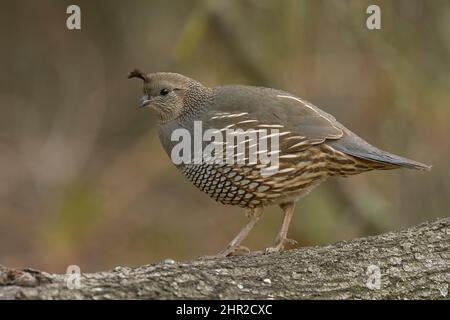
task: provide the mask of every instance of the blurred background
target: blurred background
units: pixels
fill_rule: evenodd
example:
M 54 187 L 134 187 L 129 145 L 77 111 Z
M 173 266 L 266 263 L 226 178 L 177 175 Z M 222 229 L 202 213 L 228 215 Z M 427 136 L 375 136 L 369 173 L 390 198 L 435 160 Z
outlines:
M 78 264 L 82 271 L 106 270 L 118 265 L 141 265 L 165 259 L 188 259 L 220 251 L 246 222 L 243 210 L 215 203 L 189 183 L 169 161 L 158 140 L 156 116 L 149 109 L 137 110 L 142 83 L 125 78 L 131 69 L 138 67 L 148 72 L 169 71 L 185 74 L 209 86 L 236 83 L 282 88 L 306 99 L 334 115 L 345 125 L 380 148 L 433 165 L 431 173 L 402 170 L 369 173 L 345 179 L 331 179 L 298 203 L 289 238 L 297 239 L 301 246 L 317 245 L 405 228 L 433 218 L 449 216 L 450 190 L 449 168 L 450 104 L 450 1 L 424 1 L 297 0 L 191 1 L 58 1 L 54 0 L 1 2 L 0 19 L 0 264 L 12 267 L 32 267 L 63 273 L 69 264 Z M 270 246 L 281 222 L 281 211 L 277 208 L 268 208 L 264 218 L 245 243 L 254 250 Z M 81 7 L 81 30 L 68 30 L 66 9 L 72 3 Z M 368 30 L 366 9 L 372 3 L 381 7 L 381 30 Z

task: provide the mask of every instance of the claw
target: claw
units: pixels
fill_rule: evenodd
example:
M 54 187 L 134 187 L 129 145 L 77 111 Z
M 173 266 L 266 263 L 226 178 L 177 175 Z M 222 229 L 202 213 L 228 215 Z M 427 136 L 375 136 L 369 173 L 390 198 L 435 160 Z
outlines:
M 239 245 L 241 246 L 238 246 L 228 255 L 233 256 L 238 256 L 247 255 L 251 252 L 249 248 Z
M 285 244 L 289 244 L 290 246 L 294 246 L 298 245 L 298 242 L 296 240 L 292 239 L 285 239 Z
M 251 219 L 247 224 L 236 236 L 228 245 L 223 251 L 215 255 L 202 257 L 199 259 L 210 259 L 221 258 L 234 255 L 245 255 L 250 253 L 249 249 L 240 245 L 241 242 L 247 237 L 249 233 L 254 227 L 257 223 L 261 217 L 263 212 L 262 207 L 247 209 L 245 214 Z
M 200 260 L 208 260 L 233 256 L 240 256 L 247 255 L 251 252 L 250 249 L 244 246 L 239 245 L 233 248 L 227 248 L 217 254 L 213 255 L 199 257 Z
M 286 238 L 281 241 L 278 241 L 274 246 L 266 248 L 265 251 L 265 253 L 274 253 L 281 252 L 285 250 L 286 245 L 294 246 L 298 244 L 299 243 L 295 240 Z

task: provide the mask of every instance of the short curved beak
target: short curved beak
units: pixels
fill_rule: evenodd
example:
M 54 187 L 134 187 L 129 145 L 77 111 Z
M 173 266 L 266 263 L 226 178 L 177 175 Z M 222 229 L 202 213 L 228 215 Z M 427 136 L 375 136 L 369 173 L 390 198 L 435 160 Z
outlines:
M 145 95 L 141 97 L 140 100 L 140 106 L 141 108 L 144 107 L 148 106 L 150 102 L 148 95 Z

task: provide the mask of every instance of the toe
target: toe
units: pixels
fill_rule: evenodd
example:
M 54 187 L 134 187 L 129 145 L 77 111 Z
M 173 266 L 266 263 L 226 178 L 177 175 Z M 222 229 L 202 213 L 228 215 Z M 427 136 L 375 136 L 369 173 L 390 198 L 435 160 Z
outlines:
M 266 248 L 265 251 L 265 253 L 275 253 L 283 251 L 283 249 L 284 249 L 282 245 L 277 245 L 275 246 Z
M 231 251 L 229 255 L 236 256 L 244 255 L 248 255 L 250 253 L 250 249 L 244 246 L 238 246 L 232 252 Z
M 218 253 L 218 254 L 200 257 L 199 259 L 204 260 L 209 260 L 213 259 L 222 258 L 230 256 L 238 256 L 247 255 L 251 252 L 250 249 L 244 246 L 238 246 L 231 248 L 227 248 L 224 250 Z
M 285 239 L 284 243 L 290 245 L 290 246 L 294 246 L 298 245 L 298 242 L 296 240 L 290 239 Z
M 198 257 L 197 259 L 200 260 L 211 260 L 220 258 L 224 258 L 225 256 L 220 253 L 219 254 L 203 256 Z
M 272 253 L 284 251 L 286 248 L 286 246 L 294 246 L 298 244 L 298 242 L 294 240 L 290 239 L 284 239 L 281 241 L 277 241 L 274 246 L 270 247 L 265 249 L 265 253 Z

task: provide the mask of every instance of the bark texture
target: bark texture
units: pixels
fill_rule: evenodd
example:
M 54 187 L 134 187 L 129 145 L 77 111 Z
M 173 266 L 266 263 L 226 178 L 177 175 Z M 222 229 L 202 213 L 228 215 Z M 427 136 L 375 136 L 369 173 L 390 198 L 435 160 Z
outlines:
M 294 299 L 449 299 L 450 267 L 450 218 L 444 218 L 419 225 L 400 232 L 393 232 L 377 236 L 339 242 L 331 245 L 302 248 L 278 254 L 240 256 L 222 259 L 179 262 L 168 260 L 159 263 L 135 268 L 117 267 L 111 271 L 82 274 L 79 288 L 69 289 L 66 283 L 77 285 L 75 276 L 52 274 L 30 269 L 18 270 L 0 266 L 0 299 L 120 299 L 124 298 L 139 299 Z

